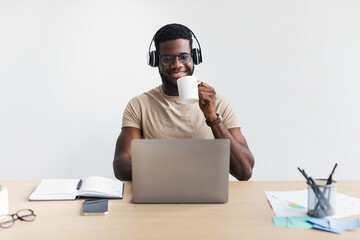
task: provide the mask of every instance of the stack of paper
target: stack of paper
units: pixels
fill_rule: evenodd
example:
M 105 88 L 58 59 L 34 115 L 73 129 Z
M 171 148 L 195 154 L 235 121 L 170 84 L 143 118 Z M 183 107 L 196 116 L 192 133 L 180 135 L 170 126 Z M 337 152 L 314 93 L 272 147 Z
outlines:
M 354 230 L 358 228 L 360 228 L 360 224 L 359 219 L 352 219 L 344 220 L 336 219 L 326 220 L 328 219 L 315 218 L 307 221 L 313 224 L 313 228 L 332 232 L 337 233 L 341 233 L 348 230 Z
M 280 217 L 307 217 L 307 190 L 300 190 L 298 191 L 265 191 L 265 194 L 269 201 L 275 214 L 275 216 Z M 360 214 L 360 199 L 352 197 L 348 195 L 337 193 L 336 198 L 335 215 L 326 218 L 340 218 L 347 217 L 355 215 Z
M 339 193 L 336 194 L 336 198 L 335 215 L 324 218 L 315 218 L 307 216 L 307 190 L 302 190 L 298 191 L 265 191 L 265 194 L 274 212 L 276 217 L 273 218 L 273 222 L 275 226 L 285 226 L 290 228 L 317 229 L 337 233 L 341 233 L 348 230 L 354 230 L 360 227 L 359 219 L 342 220 L 334 218 L 342 218 L 360 214 L 360 199 Z
M 341 233 L 348 230 L 354 230 L 360 227 L 360 223 L 359 219 L 350 219 L 346 220 L 334 219 L 330 219 L 330 220 L 322 218 L 304 217 L 274 217 L 273 222 L 275 226 L 285 226 L 289 228 L 311 229 L 312 228 L 331 232 L 340 234 Z

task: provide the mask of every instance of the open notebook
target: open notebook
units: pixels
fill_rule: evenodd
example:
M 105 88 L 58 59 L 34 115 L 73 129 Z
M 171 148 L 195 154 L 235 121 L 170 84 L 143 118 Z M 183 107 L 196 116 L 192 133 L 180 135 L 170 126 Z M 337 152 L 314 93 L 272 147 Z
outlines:
M 102 177 L 95 176 L 91 176 L 82 180 L 80 179 L 43 179 L 35 190 L 30 196 L 29 200 L 73 200 L 79 197 L 86 197 L 109 198 L 122 198 L 124 185 L 121 181 Z

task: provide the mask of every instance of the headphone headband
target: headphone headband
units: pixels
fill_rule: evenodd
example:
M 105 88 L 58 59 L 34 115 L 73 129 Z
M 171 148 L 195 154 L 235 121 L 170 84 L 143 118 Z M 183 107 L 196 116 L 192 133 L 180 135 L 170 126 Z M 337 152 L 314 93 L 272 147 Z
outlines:
M 157 67 L 159 63 L 159 60 L 156 51 L 150 51 L 151 47 L 153 42 L 155 42 L 155 37 L 160 33 L 163 31 L 172 24 L 168 24 L 170 25 L 166 25 L 157 31 L 153 37 L 151 42 L 150 43 L 148 53 L 148 65 L 150 65 L 152 67 Z M 202 63 L 202 58 L 201 47 L 199 42 L 197 38 L 193 32 L 187 27 L 183 25 L 179 24 L 177 24 L 187 29 L 194 37 L 199 47 L 199 49 L 195 48 L 192 48 L 191 53 L 193 60 L 194 64 L 197 65 L 201 63 Z

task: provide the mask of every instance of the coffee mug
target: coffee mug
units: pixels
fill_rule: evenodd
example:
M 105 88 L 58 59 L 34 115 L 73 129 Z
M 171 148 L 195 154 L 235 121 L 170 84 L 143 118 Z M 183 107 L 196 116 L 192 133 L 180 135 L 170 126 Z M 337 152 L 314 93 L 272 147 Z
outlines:
M 198 86 L 200 83 L 195 76 L 184 76 L 186 77 L 182 77 L 177 80 L 178 89 L 180 100 L 181 103 L 185 104 L 189 104 L 198 102 L 199 98 L 198 90 Z

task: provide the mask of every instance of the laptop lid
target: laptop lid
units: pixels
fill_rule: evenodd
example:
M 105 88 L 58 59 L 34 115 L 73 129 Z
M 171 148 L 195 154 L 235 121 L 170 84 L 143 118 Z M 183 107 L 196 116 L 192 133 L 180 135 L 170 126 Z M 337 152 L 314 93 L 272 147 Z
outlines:
M 230 141 L 227 139 L 138 139 L 132 141 L 132 180 L 133 202 L 138 203 L 223 203 L 228 201 L 228 182 L 230 151 Z

